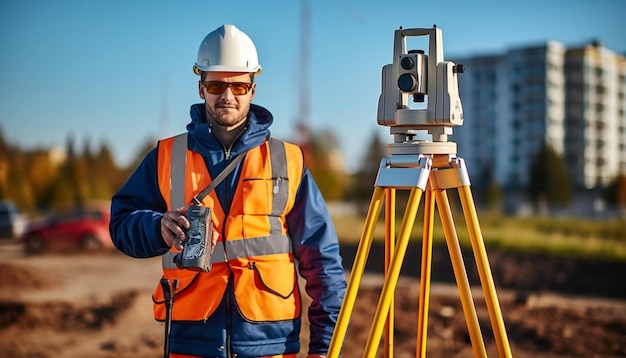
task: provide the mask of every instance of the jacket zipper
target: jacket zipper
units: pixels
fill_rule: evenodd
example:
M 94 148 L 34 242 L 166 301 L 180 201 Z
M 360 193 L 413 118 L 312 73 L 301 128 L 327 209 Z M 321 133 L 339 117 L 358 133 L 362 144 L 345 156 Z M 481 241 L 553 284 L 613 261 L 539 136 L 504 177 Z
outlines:
M 224 250 L 226 262 L 230 272 L 226 295 L 227 326 L 226 331 L 226 357 L 231 357 L 233 356 L 231 344 L 232 316 L 232 305 L 231 292 L 234 296 L 234 288 L 233 284 L 234 280 L 233 274 L 228 261 L 228 253 Z M 232 148 L 234 144 L 241 136 L 245 132 L 247 128 L 244 128 L 232 142 L 228 147 L 222 146 L 224 150 L 225 159 L 230 160 Z M 230 193 L 230 181 L 225 181 L 225 197 L 228 202 L 229 212 L 232 199 Z M 225 222 L 222 228 L 222 234 L 224 249 L 226 248 L 226 238 L 224 234 L 227 223 Z M 228 217 L 228 213 L 224 214 Z
M 226 238 L 225 234 L 226 230 L 226 226 L 228 223 L 228 212 L 230 212 L 230 207 L 232 203 L 232 200 L 230 192 L 231 186 L 231 181 L 225 181 L 224 185 L 225 191 L 225 199 L 228 203 L 228 211 L 225 215 L 226 219 L 222 228 L 222 234 L 226 264 L 230 271 L 228 284 L 226 292 L 226 313 L 227 317 L 226 342 L 226 357 L 232 357 L 231 337 L 232 325 L 232 305 L 231 292 L 234 296 L 234 275 L 230 267 L 228 253 L 226 250 Z M 227 159 L 230 155 L 230 146 L 227 152 Z
M 234 139 L 230 144 L 228 147 L 222 146 L 224 150 L 225 158 L 227 160 L 229 160 L 231 155 L 231 151 L 234 144 L 242 135 L 247 129 L 247 127 L 245 127 Z

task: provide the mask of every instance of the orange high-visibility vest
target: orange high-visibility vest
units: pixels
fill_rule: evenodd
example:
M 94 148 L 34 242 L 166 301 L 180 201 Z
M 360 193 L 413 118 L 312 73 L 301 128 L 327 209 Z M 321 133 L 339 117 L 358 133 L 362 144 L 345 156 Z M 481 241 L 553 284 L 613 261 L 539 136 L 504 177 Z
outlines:
M 203 199 L 202 205 L 212 208 L 212 222 L 221 235 L 211 258 L 212 266 L 210 272 L 197 272 L 177 268 L 172 259 L 178 250 L 173 247 L 162 259 L 164 278 L 179 281 L 175 297 L 176 306 L 172 313 L 172 320 L 202 321 L 214 312 L 221 300 L 232 272 L 235 299 L 237 306 L 245 319 L 260 322 L 290 320 L 300 317 L 300 294 L 297 283 L 297 274 L 285 217 L 294 205 L 296 193 L 303 173 L 303 158 L 300 147 L 271 138 L 263 144 L 248 151 L 241 165 L 241 170 L 228 215 L 224 211 L 214 191 Z M 170 210 L 190 204 L 193 197 L 212 182 L 203 157 L 198 153 L 187 149 L 187 136 L 184 134 L 159 141 L 158 150 L 158 171 L 160 191 Z M 153 295 L 155 319 L 165 321 L 166 309 L 161 285 L 157 285 Z

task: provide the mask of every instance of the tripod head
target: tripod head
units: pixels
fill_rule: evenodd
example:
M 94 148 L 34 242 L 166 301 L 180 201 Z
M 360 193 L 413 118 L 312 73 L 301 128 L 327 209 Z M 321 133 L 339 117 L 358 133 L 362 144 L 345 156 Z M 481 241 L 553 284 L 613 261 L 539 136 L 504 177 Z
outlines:
M 450 154 L 456 152 L 456 143 L 448 142 L 447 136 L 452 134 L 452 127 L 463 125 L 463 112 L 458 90 L 457 74 L 464 72 L 464 67 L 449 61 L 444 61 L 442 43 L 442 31 L 433 24 L 433 28 L 397 29 L 394 35 L 394 44 L 393 63 L 382 67 L 382 88 L 378 105 L 378 124 L 391 127 L 389 132 L 393 135 L 396 148 L 412 143 L 417 130 L 426 130 L 432 137 L 433 141 L 426 151 L 434 154 L 445 153 Z M 422 50 L 406 50 L 406 36 L 429 36 L 428 55 Z M 411 109 L 408 104 L 409 94 L 415 103 L 427 103 L 426 109 Z

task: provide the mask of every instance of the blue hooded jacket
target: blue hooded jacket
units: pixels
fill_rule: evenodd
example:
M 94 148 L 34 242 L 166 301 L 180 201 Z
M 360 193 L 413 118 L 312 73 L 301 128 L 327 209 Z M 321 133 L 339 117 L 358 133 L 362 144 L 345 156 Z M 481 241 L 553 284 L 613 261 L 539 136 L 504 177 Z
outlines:
M 324 200 L 309 171 L 305 168 L 294 206 L 291 212 L 287 214 L 287 225 L 300 275 L 306 280 L 305 290 L 312 300 L 308 313 L 310 328 L 309 354 L 327 352 L 345 291 L 346 285 L 337 236 Z M 301 318 L 287 322 L 256 323 L 246 322 L 235 309 L 231 309 L 232 290 L 227 290 L 217 311 L 204 322 L 173 322 L 170 334 L 170 348 L 172 352 L 210 357 L 227 357 L 228 352 L 236 353 L 238 357 L 256 357 L 300 352 L 299 338 Z M 112 198 L 110 232 L 113 241 L 118 250 L 131 257 L 146 258 L 162 255 L 170 249 L 161 236 L 160 221 L 167 209 L 167 205 L 159 190 L 157 170 L 157 148 L 153 148 L 123 186 Z M 260 106 L 251 103 L 245 130 L 230 148 L 224 148 L 213 134 L 205 116 L 204 103 L 191 106 L 191 122 L 187 125 L 189 150 L 201 153 L 213 178 L 238 154 L 262 144 L 270 135 L 269 128 L 273 121 L 272 113 Z M 228 213 L 239 173 L 239 168 L 231 173 L 215 190 L 224 209 Z

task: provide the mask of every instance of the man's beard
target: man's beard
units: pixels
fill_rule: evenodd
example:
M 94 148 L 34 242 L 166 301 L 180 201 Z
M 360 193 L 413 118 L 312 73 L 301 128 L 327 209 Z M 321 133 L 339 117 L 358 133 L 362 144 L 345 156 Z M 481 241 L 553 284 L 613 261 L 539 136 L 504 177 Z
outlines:
M 223 127 L 231 127 L 235 126 L 239 124 L 247 118 L 249 107 L 243 111 L 239 111 L 239 108 L 232 108 L 228 111 L 226 111 L 222 108 L 217 108 L 217 109 L 206 106 L 207 119 L 212 121 L 216 124 Z M 236 112 L 233 111 L 236 110 Z

